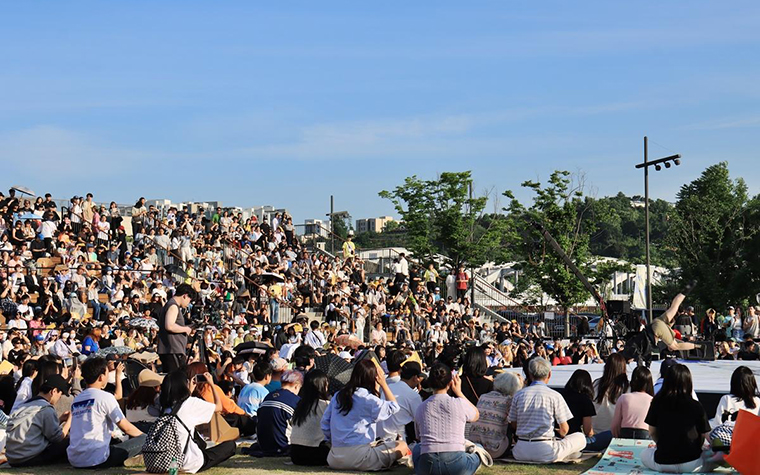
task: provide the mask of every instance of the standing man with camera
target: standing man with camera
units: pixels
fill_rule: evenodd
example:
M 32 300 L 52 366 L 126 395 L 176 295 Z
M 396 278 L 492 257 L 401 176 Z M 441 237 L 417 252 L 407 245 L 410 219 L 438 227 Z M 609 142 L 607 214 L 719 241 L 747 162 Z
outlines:
M 192 331 L 191 327 L 187 326 L 183 310 L 188 308 L 191 302 L 197 298 L 197 292 L 188 284 L 180 284 L 176 289 L 174 295 L 159 312 L 158 321 L 159 329 L 157 351 L 162 364 L 163 373 L 169 373 L 186 365 L 186 350 L 188 337 Z

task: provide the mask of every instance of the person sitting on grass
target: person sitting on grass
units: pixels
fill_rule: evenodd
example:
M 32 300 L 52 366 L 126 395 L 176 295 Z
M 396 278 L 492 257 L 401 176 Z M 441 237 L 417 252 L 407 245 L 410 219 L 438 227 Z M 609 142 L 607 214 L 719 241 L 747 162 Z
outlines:
M 321 427 L 326 439 L 332 446 L 327 460 L 330 467 L 337 470 L 376 471 L 388 469 L 399 459 L 409 454 L 408 445 L 403 441 L 377 441 L 377 423 L 388 419 L 401 409 L 382 372 L 378 372 L 375 363 L 367 358 L 358 362 L 354 367 L 348 384 L 334 395 L 321 421 Z M 378 388 L 382 390 L 385 400 L 381 399 Z
M 557 390 L 564 398 L 574 417 L 568 422 L 570 434 L 582 432 L 586 437 L 586 451 L 604 451 L 611 441 L 612 437 L 611 431 L 606 431 L 599 434 L 595 433 L 592 425 L 593 417 L 597 414 L 593 401 L 594 389 L 590 374 L 586 370 L 578 369 L 571 376 L 564 388 Z
M 514 394 L 523 387 L 523 383 L 518 373 L 504 372 L 496 376 L 494 383 L 494 390 L 481 396 L 477 405 L 480 416 L 479 420 L 471 425 L 469 440 L 484 447 L 495 460 L 505 455 L 511 444 L 511 432 L 509 428 L 508 417 Z
M 657 445 L 644 450 L 641 455 L 643 465 L 649 469 L 658 472 L 676 473 L 709 472 L 715 467 L 703 457 L 702 447 L 710 429 L 706 414 L 701 404 L 690 396 L 693 388 L 691 374 L 687 367 L 681 364 L 675 364 L 668 372 L 661 389 L 653 398 L 645 421 L 649 426 L 649 433 Z
M 547 384 L 551 377 L 551 365 L 545 358 L 535 357 L 528 363 L 528 375 L 532 383 L 515 394 L 509 413 L 509 420 L 518 439 L 513 449 L 513 457 L 519 461 L 553 463 L 576 459 L 586 445 L 586 436 L 581 432 L 570 434 L 568 422 L 574 417 L 565 401 L 559 393 L 549 388 Z M 556 423 L 558 427 L 556 438 L 554 427 Z
M 284 456 L 289 454 L 290 448 L 291 418 L 300 399 L 298 394 L 303 384 L 304 378 L 302 373 L 296 370 L 288 370 L 283 373 L 280 381 L 282 386 L 266 396 L 257 411 L 258 424 L 257 429 L 258 443 L 265 456 Z
M 233 456 L 236 450 L 236 443 L 232 441 L 223 442 L 209 448 L 204 445 L 198 446 L 197 439 L 194 435 L 197 426 L 211 422 L 214 413 L 223 411 L 220 395 L 217 391 L 212 392 L 213 404 L 202 399 L 192 396 L 199 379 L 210 382 L 211 376 L 208 372 L 189 379 L 185 371 L 178 369 L 165 376 L 162 383 L 159 397 L 162 413 L 169 413 L 176 410 L 176 417 L 182 422 L 176 425 L 179 446 L 186 449 L 181 471 L 187 473 L 196 473 L 208 469 L 217 465 Z
M 472 475 L 479 468 L 481 461 L 477 453 L 469 453 L 465 451 L 465 423 L 476 422 L 480 416 L 477 408 L 467 399 L 462 390 L 462 381 L 457 373 L 453 377 L 450 368 L 439 362 L 431 368 L 427 384 L 434 393 L 416 409 L 415 420 L 416 430 L 421 443 L 415 446 L 413 453 L 415 473 L 419 475 L 447 475 L 451 474 Z M 448 396 L 450 390 L 454 397 Z
M 650 435 L 645 420 L 654 394 L 652 376 L 650 370 L 643 366 L 639 366 L 633 372 L 630 385 L 631 392 L 621 395 L 616 405 L 612 423 L 612 432 L 615 437 L 634 439 L 649 439 Z
M 54 406 L 63 394 L 68 391 L 68 385 L 62 376 L 55 374 L 48 377 L 43 383 L 36 397 L 22 404 L 12 412 L 7 429 L 6 456 L 10 465 L 14 467 L 28 467 L 46 465 L 66 462 L 67 458 L 66 452 L 69 442 L 67 438 L 72 420 L 67 412 L 62 419 L 63 425 L 56 414 Z
M 71 409 L 70 445 L 67 450 L 69 462 L 74 468 L 92 468 L 103 469 L 122 466 L 127 459 L 139 453 L 145 438 L 144 434 L 126 419 L 113 395 L 103 390 L 108 383 L 109 378 L 108 363 L 103 357 L 91 357 L 82 364 L 81 371 L 87 388 L 74 398 Z M 133 439 L 118 445 L 111 445 L 111 434 L 117 427 Z M 116 377 L 118 381 L 123 371 L 123 364 L 119 363 L 116 368 Z
M 734 370 L 730 383 L 730 393 L 720 399 L 714 418 L 710 420 L 711 432 L 709 438 L 712 448 L 717 453 L 713 460 L 722 461 L 721 453 L 729 453 L 733 435 L 733 430 L 740 410 L 747 411 L 757 416 L 760 411 L 760 399 L 756 379 L 751 369 L 745 366 L 740 366 Z
M 272 378 L 272 366 L 267 362 L 260 362 L 255 365 L 250 373 L 254 381 L 244 386 L 241 390 L 237 400 L 238 405 L 251 417 L 255 417 L 262 401 L 269 393 L 265 386 L 271 382 Z
M 327 459 L 330 449 L 320 428 L 321 420 L 330 402 L 329 385 L 329 380 L 326 374 L 317 368 L 307 373 L 304 384 L 299 393 L 300 399 L 296 406 L 291 422 L 292 426 L 291 439 L 291 459 L 294 465 L 315 466 L 322 466 L 327 465 Z

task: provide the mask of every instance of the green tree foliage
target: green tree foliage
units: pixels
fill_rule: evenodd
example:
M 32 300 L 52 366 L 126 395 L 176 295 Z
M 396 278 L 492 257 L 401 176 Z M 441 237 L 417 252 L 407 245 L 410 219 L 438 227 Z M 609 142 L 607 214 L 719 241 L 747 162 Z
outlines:
M 501 228 L 507 221 L 503 219 L 484 220 L 482 214 L 488 200 L 487 196 L 470 196 L 470 188 L 472 184 L 471 172 L 444 172 L 436 180 L 422 180 L 415 176 L 406 178 L 404 184 L 397 187 L 392 191 L 382 191 L 378 195 L 390 200 L 401 217 L 406 234 L 406 245 L 419 260 L 430 261 L 436 253 L 443 255 L 455 266 L 460 264 L 479 265 L 486 261 L 489 250 L 498 245 L 501 235 Z
M 757 267 L 751 268 L 747 266 L 749 260 L 757 260 L 748 251 L 757 245 L 757 223 L 758 209 L 757 200 L 748 201 L 747 187 L 742 179 L 731 180 L 726 162 L 721 162 L 706 169 L 699 178 L 681 188 L 677 196 L 677 201 L 670 225 L 669 240 L 678 251 L 677 255 L 681 270 L 680 275 L 681 283 L 696 280 L 697 284 L 693 294 L 697 300 L 706 305 L 724 308 L 731 303 L 739 302 L 758 289 L 752 285 L 757 282 Z
M 588 209 L 583 215 L 583 230 L 595 230 L 590 235 L 589 247 L 593 255 L 624 259 L 634 263 L 645 263 L 645 211 L 643 205 L 643 198 L 638 196 L 630 197 L 618 192 L 617 195 L 595 199 L 587 196 L 579 206 L 579 213 L 582 207 Z M 650 200 L 650 236 L 652 264 L 668 267 L 677 266 L 674 249 L 667 241 L 669 222 L 669 216 L 672 212 L 672 206 L 664 200 Z
M 545 187 L 539 182 L 527 181 L 520 185 L 534 193 L 532 206 L 526 207 L 517 200 L 511 191 L 505 191 L 503 195 L 511 200 L 508 208 L 510 223 L 510 240 L 515 248 L 515 254 L 521 257 L 520 265 L 523 272 L 519 286 L 523 290 L 529 289 L 532 285 L 536 285 L 552 298 L 567 312 L 570 307 L 587 299 L 590 295 L 580 281 L 570 269 L 560 255 L 551 248 L 533 222 L 540 223 L 554 238 L 582 273 L 587 276 L 591 275 L 589 244 L 589 234 L 595 230 L 587 222 L 585 231 L 582 226 L 585 213 L 589 210 L 588 202 L 583 201 L 583 184 L 574 182 L 567 171 L 554 171 Z

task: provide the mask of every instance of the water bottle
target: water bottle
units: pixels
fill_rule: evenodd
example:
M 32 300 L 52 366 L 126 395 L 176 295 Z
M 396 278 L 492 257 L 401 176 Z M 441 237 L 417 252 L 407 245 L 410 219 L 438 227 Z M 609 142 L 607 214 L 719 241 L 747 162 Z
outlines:
M 173 458 L 171 463 L 168 469 L 168 475 L 178 475 L 179 469 L 179 464 L 175 457 Z

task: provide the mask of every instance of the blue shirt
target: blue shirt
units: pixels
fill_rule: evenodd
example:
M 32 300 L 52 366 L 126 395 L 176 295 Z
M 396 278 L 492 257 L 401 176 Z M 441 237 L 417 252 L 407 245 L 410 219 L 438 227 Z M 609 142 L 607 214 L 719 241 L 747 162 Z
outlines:
M 258 409 L 257 414 L 258 420 L 257 431 L 258 441 L 264 453 L 268 455 L 277 455 L 283 452 L 289 445 L 289 439 L 287 434 L 289 422 L 292 417 L 295 408 L 300 398 L 289 390 L 285 389 L 280 389 L 266 396 Z
M 238 397 L 237 403 L 247 414 L 252 416 L 256 415 L 261 403 L 270 392 L 261 384 L 254 382 L 246 385 L 242 388 Z
M 388 419 L 401 409 L 396 401 L 386 401 L 371 394 L 365 388 L 358 388 L 353 395 L 353 406 L 348 414 L 341 413 L 336 399 L 337 393 L 333 398 L 324 415 L 321 422 L 321 428 L 325 436 L 326 440 L 330 441 L 333 447 L 349 447 L 369 444 L 375 441 L 377 432 L 376 423 Z
M 273 380 L 268 384 L 264 387 L 271 393 L 274 392 L 280 389 L 281 387 L 281 381 L 278 380 L 276 381 Z
M 99 344 L 94 339 L 88 336 L 83 340 L 82 347 L 82 354 L 86 356 L 95 353 L 99 350 Z M 89 346 L 89 350 L 85 349 Z

